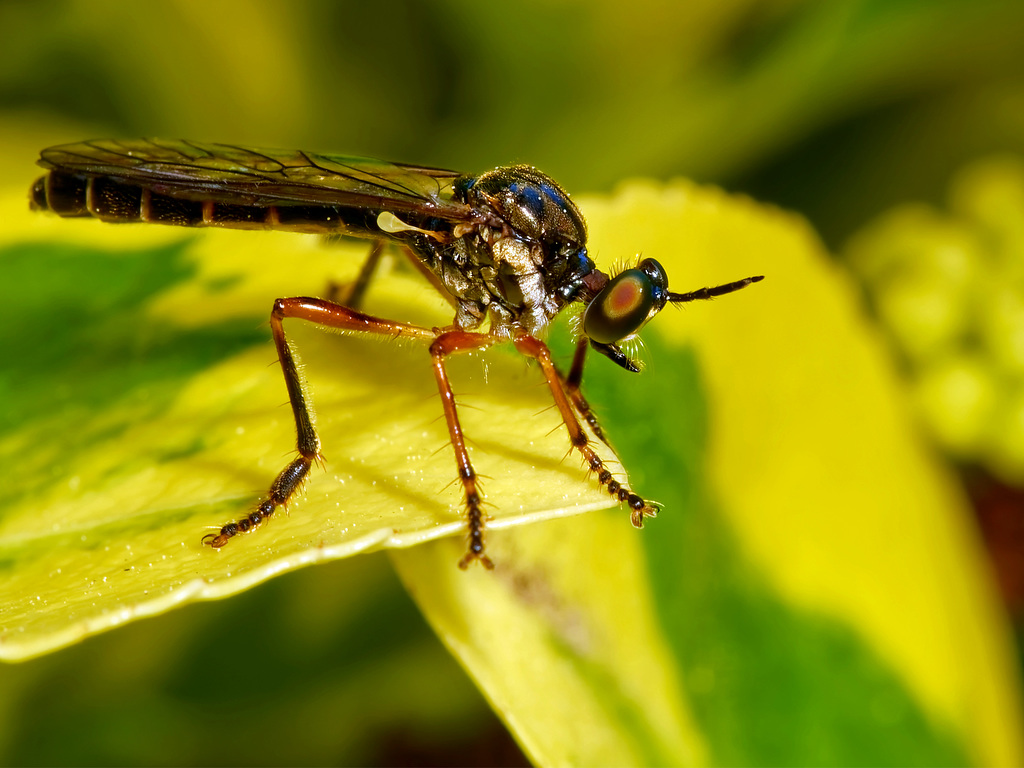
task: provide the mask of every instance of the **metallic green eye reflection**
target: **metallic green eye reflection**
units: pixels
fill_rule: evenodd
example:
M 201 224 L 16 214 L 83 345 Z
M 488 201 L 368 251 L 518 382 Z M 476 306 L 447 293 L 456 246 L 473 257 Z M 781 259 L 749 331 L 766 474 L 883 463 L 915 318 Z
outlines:
M 626 270 L 615 277 L 598 293 L 585 310 L 583 321 L 583 331 L 591 340 L 600 344 L 614 344 L 638 332 L 645 323 L 664 306 L 668 298 L 667 285 L 667 276 L 662 266 L 655 259 L 645 259 L 638 267 Z

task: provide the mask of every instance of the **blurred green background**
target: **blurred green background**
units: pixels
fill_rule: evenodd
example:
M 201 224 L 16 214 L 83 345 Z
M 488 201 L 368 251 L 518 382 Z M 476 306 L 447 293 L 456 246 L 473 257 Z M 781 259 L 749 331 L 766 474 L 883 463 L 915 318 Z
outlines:
M 83 138 L 158 136 L 343 152 L 476 171 L 511 162 L 535 163 L 576 193 L 610 191 L 622 178 L 686 176 L 795 210 L 808 218 L 842 265 L 863 280 L 867 305 L 888 335 L 922 425 L 971 488 L 1010 614 L 1019 620 L 1024 600 L 1022 479 L 1024 475 L 1024 49 L 1024 5 L 1017 0 L 710 0 L 694 2 L 376 2 L 188 0 L 144 4 L 112 1 L 32 2 L 0 1 L 0 127 L 5 181 L 30 180 L 38 148 Z M 125 628 L 44 659 L 0 670 L 0 762 L 15 764 L 521 763 L 524 759 L 482 698 L 428 629 L 379 554 L 284 577 L 226 603 L 198 606 Z

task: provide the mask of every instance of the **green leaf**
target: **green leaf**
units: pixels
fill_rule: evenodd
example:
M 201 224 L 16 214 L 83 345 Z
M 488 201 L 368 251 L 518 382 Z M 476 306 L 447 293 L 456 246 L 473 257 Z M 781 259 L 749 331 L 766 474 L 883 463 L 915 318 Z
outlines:
M 501 564 L 494 574 L 447 575 L 442 567 L 458 550 L 449 540 L 390 555 L 418 604 L 537 764 L 1018 764 L 1022 754 L 1017 673 L 1005 625 L 958 489 L 922 446 L 903 407 L 903 397 L 884 350 L 860 315 L 857 295 L 801 219 L 681 182 L 663 187 L 634 183 L 612 198 L 585 202 L 595 252 L 605 260 L 638 252 L 662 261 L 677 292 L 764 272 L 766 281 L 711 303 L 664 311 L 644 332 L 650 366 L 636 378 L 594 360 L 584 382 L 637 491 L 665 504 L 641 533 L 630 529 L 623 513 L 600 513 L 508 531 L 492 544 Z
M 293 321 L 288 329 L 308 374 L 327 461 L 311 474 L 305 495 L 254 533 L 215 551 L 200 544 L 202 535 L 246 514 L 290 458 L 295 429 L 265 319 L 275 296 L 321 294 L 330 279 L 351 280 L 367 250 L 364 244 L 325 247 L 313 238 L 271 233 L 206 232 L 64 220 L 28 212 L 23 192 L 2 201 L 6 228 L 0 245 L 0 303 L 9 314 L 0 331 L 6 361 L 0 376 L 0 463 L 4 467 L 5 501 L 0 517 L 0 658 L 20 659 L 48 651 L 107 628 L 194 600 L 228 596 L 279 573 L 312 563 L 463 532 L 462 498 L 428 356 L 421 345 L 334 336 Z M 514 356 L 500 353 L 453 360 L 450 368 L 473 458 L 481 475 L 494 533 L 511 524 L 607 507 L 611 498 L 588 482 L 577 460 L 563 461 L 568 446 L 539 374 Z M 393 272 L 373 285 L 367 308 L 377 314 L 441 325 L 451 321 L 451 310 L 417 275 Z

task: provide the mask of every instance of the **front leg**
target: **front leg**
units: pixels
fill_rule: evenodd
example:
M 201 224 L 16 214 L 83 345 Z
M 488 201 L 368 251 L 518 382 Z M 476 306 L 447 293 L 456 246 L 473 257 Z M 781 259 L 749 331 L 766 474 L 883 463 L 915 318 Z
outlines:
M 567 428 L 572 446 L 580 452 L 588 469 L 595 474 L 599 483 L 607 488 L 608 492 L 630 508 L 632 525 L 641 529 L 645 517 L 657 516 L 657 506 L 646 501 L 616 480 L 601 458 L 593 449 L 591 442 L 579 421 L 567 394 L 567 388 L 571 393 L 575 387 L 578 393 L 578 379 L 574 385 L 572 372 L 568 381 L 562 379 L 552 360 L 550 351 L 544 342 L 526 333 L 522 333 L 513 339 L 518 352 L 537 360 L 541 367 L 556 405 Z M 581 362 L 578 371 L 582 370 Z
M 571 367 L 568 375 L 562 375 L 559 370 L 558 375 L 566 392 L 572 401 L 578 412 L 588 424 L 592 431 L 607 447 L 612 448 L 596 416 L 581 390 L 581 384 L 583 369 L 589 344 L 589 340 L 584 336 L 578 341 Z

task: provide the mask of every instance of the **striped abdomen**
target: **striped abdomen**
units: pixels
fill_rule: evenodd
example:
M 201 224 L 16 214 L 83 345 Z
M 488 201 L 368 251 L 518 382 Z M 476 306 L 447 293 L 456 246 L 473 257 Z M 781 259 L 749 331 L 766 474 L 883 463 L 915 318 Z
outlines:
M 63 217 L 94 217 L 107 222 L 121 223 L 142 222 L 195 227 L 213 226 L 243 229 L 270 229 L 313 234 L 343 234 L 366 237 L 379 237 L 383 234 L 376 223 L 377 211 L 332 205 L 288 204 L 260 205 L 243 205 L 212 200 L 195 200 L 167 195 L 146 187 L 125 183 L 105 176 L 88 176 L 52 171 L 36 181 L 31 190 L 31 200 L 34 208 L 53 211 Z

